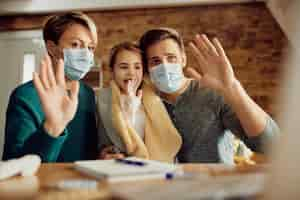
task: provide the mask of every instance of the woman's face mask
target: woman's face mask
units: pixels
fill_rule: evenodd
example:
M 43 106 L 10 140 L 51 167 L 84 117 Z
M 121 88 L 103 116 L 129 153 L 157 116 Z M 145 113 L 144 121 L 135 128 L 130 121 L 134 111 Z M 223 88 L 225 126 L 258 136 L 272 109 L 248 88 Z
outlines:
M 59 59 L 63 59 L 64 61 L 65 74 L 69 80 L 79 80 L 83 78 L 88 72 L 94 64 L 94 51 L 96 44 L 92 36 L 90 31 L 85 27 L 79 24 L 73 24 L 64 31 L 57 42 L 52 41 L 48 40 L 46 44 L 47 44 L 47 49 L 55 65 Z
M 182 66 L 178 63 L 162 63 L 158 65 L 150 68 L 149 72 L 150 74 L 150 78 L 153 84 L 161 91 L 167 93 L 173 93 L 180 89 L 183 83 L 184 79 L 183 71 L 182 70 Z
M 91 51 L 87 48 L 65 48 L 64 50 L 63 48 L 64 61 L 65 73 L 67 77 L 71 80 L 79 80 L 83 78 L 90 70 L 93 67 L 94 63 L 94 55 L 92 51 Z

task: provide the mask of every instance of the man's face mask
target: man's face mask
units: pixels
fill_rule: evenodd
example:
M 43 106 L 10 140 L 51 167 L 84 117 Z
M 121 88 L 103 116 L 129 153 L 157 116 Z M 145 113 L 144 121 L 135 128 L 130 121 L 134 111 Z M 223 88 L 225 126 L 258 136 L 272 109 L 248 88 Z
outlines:
M 171 93 L 175 92 L 180 89 L 184 80 L 184 77 L 181 64 L 176 63 L 163 63 L 153 67 L 149 69 L 150 74 L 150 78 L 154 85 L 161 91 L 167 93 Z
M 67 77 L 71 80 L 79 80 L 83 78 L 90 70 L 91 68 L 94 64 L 94 56 L 93 52 L 86 48 L 77 49 L 73 48 L 65 48 L 67 49 L 63 49 L 65 73 Z

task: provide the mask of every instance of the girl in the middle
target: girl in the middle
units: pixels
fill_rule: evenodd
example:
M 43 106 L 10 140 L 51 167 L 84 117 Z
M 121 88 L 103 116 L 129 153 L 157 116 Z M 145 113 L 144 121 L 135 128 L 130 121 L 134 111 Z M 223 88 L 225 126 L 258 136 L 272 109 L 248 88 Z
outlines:
M 115 46 L 111 51 L 109 65 L 112 76 L 112 80 L 109 87 L 100 90 L 98 96 L 99 127 L 98 131 L 99 137 L 99 158 L 106 159 L 119 158 L 125 156 L 134 156 L 149 159 L 168 162 L 174 162 L 177 154 L 182 144 L 182 140 L 180 135 L 174 126 L 160 98 L 156 95 L 148 78 L 143 76 L 143 70 L 144 70 L 141 51 L 138 46 L 130 42 L 125 42 Z

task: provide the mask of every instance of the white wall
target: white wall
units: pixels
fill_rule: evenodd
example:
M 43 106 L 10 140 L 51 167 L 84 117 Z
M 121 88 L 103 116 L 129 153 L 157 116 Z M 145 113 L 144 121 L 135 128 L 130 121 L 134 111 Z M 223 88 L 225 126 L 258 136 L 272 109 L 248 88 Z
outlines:
M 17 86 L 22 83 L 24 71 L 28 69 L 24 64 L 24 54 L 34 54 L 36 59 L 36 64 L 35 69 L 38 65 L 41 55 L 44 51 L 43 42 L 41 45 L 42 37 L 42 30 L 38 31 L 24 31 L 8 32 L 4 32 L 0 33 L 0 65 L 1 69 L 0 78 L 1 82 L 0 87 L 0 159 L 1 161 L 3 148 L 4 140 L 5 116 L 8 103 L 9 96 L 13 89 Z M 31 66 L 29 69 L 32 69 Z
M 135 8 L 155 7 L 178 6 L 196 5 L 207 4 L 242 3 L 261 1 L 264 0 L 0 0 L 0 15 L 21 14 L 27 13 L 29 14 L 38 13 L 57 12 L 75 10 L 81 10 L 85 11 L 90 10 L 103 10 Z
M 286 69 L 281 95 L 280 93 L 281 101 L 281 110 L 279 119 L 281 131 L 281 136 L 276 145 L 274 145 L 273 152 L 273 159 L 271 164 L 272 168 L 271 178 L 266 185 L 266 191 L 267 193 L 263 199 L 272 200 L 276 200 L 289 199 L 293 200 L 299 199 L 300 195 L 299 184 L 300 186 L 300 175 L 299 171 L 300 161 L 300 150 L 299 146 L 300 142 L 300 117 L 299 119 L 300 108 L 299 104 L 300 100 L 300 65 L 299 67 L 300 59 L 300 25 L 299 21 L 300 17 L 300 0 L 296 0 L 294 1 L 290 1 L 286 8 L 282 10 L 282 18 L 280 20 L 284 21 L 288 24 L 283 24 L 285 27 L 288 34 L 291 39 L 291 47 L 286 60 L 282 69 Z
M 296 41 L 296 37 L 294 40 L 293 37 L 293 33 L 295 33 L 295 25 L 299 19 L 298 12 L 299 12 L 298 8 L 299 9 L 296 5 L 298 0 L 268 0 L 267 5 L 273 15 L 290 41 Z

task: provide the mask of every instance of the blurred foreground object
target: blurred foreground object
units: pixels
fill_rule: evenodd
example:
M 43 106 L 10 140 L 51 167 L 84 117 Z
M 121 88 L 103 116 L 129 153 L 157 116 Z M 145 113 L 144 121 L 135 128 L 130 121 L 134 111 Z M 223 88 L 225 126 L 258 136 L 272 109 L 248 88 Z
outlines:
M 17 200 L 34 199 L 34 198 L 37 193 L 39 189 L 39 182 L 37 177 L 35 176 L 28 176 L 26 177 L 16 177 L 8 180 L 2 181 L 0 181 L 0 199 L 3 200 L 9 199 L 10 200 Z
M 17 175 L 27 176 L 31 176 L 35 174 L 39 168 L 41 164 L 41 160 L 39 156 L 35 155 L 26 155 L 22 157 L 17 159 L 13 159 L 6 161 L 4 161 L 0 162 L 0 180 L 1 180 Z
M 289 52 L 283 67 L 286 68 L 282 91 L 280 96 L 281 100 L 280 116 L 279 120 L 282 133 L 281 137 L 273 147 L 273 159 L 271 165 L 272 167 L 270 180 L 267 181 L 266 186 L 266 193 L 264 198 L 272 200 L 281 199 L 300 199 L 300 192 L 299 188 L 300 182 L 300 175 L 299 171 L 300 161 L 300 150 L 299 146 L 300 136 L 300 117 L 299 119 L 300 107 L 299 105 L 300 101 L 300 26 L 299 22 L 300 12 L 299 14 L 300 6 L 300 1 L 295 0 L 289 2 L 292 4 L 291 9 L 288 14 L 290 23 L 293 23 L 293 32 L 291 32 L 289 40 L 291 41 Z

